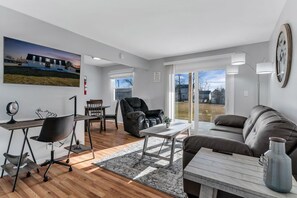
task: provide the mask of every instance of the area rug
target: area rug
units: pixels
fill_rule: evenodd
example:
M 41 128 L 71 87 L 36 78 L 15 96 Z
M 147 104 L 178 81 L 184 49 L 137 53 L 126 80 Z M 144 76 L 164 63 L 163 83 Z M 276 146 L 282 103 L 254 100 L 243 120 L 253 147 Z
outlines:
M 126 148 L 93 164 L 106 169 L 128 178 L 164 192 L 169 194 L 175 197 L 179 197 L 183 198 L 187 195 L 183 192 L 182 169 L 182 143 L 177 141 L 175 148 L 174 162 L 172 166 L 168 167 L 168 161 L 162 160 L 153 157 L 145 156 L 142 160 L 141 157 L 143 145 L 143 141 L 139 141 L 130 145 Z M 160 152 L 160 156 L 169 157 L 170 153 L 171 142 L 165 142 L 161 150 L 160 149 L 164 139 L 156 138 L 149 138 L 148 144 L 148 148 L 147 152 L 156 154 Z

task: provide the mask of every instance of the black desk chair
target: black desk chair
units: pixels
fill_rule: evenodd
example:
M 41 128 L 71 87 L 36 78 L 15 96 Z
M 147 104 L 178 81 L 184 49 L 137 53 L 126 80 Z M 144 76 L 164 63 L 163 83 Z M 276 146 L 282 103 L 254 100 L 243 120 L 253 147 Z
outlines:
M 116 104 L 115 113 L 116 114 L 106 114 L 105 117 L 106 120 L 115 120 L 115 125 L 118 130 L 117 116 L 118 109 L 119 103 L 119 99 Z
M 47 173 L 52 164 L 58 164 L 69 167 L 69 172 L 73 170 L 72 169 L 71 165 L 59 161 L 54 159 L 54 152 L 53 143 L 56 142 L 60 141 L 68 137 L 71 133 L 73 129 L 74 123 L 74 116 L 72 115 L 70 116 L 59 117 L 51 118 L 46 118 L 44 122 L 40 133 L 39 136 L 37 136 L 31 137 L 31 139 L 42 142 L 51 143 L 51 159 L 41 164 L 41 166 L 44 166 L 49 165 L 46 170 L 44 174 L 44 182 L 48 181 L 48 176 L 46 176 Z

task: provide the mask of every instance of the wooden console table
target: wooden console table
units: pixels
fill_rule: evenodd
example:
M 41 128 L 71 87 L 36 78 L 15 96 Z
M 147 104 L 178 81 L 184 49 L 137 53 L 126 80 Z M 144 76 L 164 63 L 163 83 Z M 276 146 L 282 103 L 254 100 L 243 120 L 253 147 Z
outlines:
M 31 170 L 36 168 L 38 173 L 39 172 L 38 167 L 40 167 L 36 164 L 36 160 L 29 141 L 28 137 L 28 133 L 30 128 L 40 127 L 43 125 L 44 119 L 32 119 L 34 120 L 29 120 L 19 121 L 13 124 L 1 123 L 0 126 L 1 127 L 9 131 L 10 132 L 10 136 L 6 153 L 9 153 L 13 135 L 17 130 L 21 130 L 23 132 L 24 136 L 23 145 L 22 143 L 21 151 L 19 156 L 22 156 L 24 152 L 26 142 L 28 146 L 33 160 L 27 159 L 26 163 L 28 165 L 22 168 L 20 166 L 20 160 L 16 169 L 12 170 L 13 165 L 9 164 L 7 164 L 7 159 L 5 158 L 3 166 L 2 164 L 2 169 L 1 178 L 2 178 L 5 170 L 7 172 L 9 176 L 14 177 L 14 181 L 12 191 L 14 191 L 16 186 L 17 180 L 20 173 L 21 172 L 25 172 L 29 173 L 30 171 Z M 71 141 L 70 146 L 70 148 L 72 148 L 73 139 L 76 139 L 75 132 L 76 125 L 77 121 L 87 121 L 88 125 L 88 130 L 90 145 L 90 147 L 86 147 L 89 149 L 84 149 L 84 151 L 87 150 L 92 150 L 93 155 L 93 159 L 95 157 L 94 154 L 91 136 L 90 131 L 89 121 L 90 119 L 94 119 L 95 118 L 91 116 L 77 115 L 74 119 L 74 124 Z M 68 153 L 68 157 L 67 161 L 69 162 L 69 157 L 70 151 L 73 151 L 73 149 L 70 149 Z M 27 174 L 28 177 L 31 174 Z
M 273 191 L 266 187 L 263 180 L 263 167 L 258 162 L 258 158 L 235 154 L 230 155 L 214 152 L 210 149 L 202 148 L 200 150 L 189 163 L 184 170 L 184 178 L 191 181 L 196 182 L 201 184 L 200 193 L 200 197 L 207 198 L 213 198 L 217 197 L 217 190 L 223 191 L 240 196 L 250 198 L 258 197 L 259 198 L 297 198 L 297 183 L 293 177 L 292 178 L 293 187 L 290 193 L 285 194 Z

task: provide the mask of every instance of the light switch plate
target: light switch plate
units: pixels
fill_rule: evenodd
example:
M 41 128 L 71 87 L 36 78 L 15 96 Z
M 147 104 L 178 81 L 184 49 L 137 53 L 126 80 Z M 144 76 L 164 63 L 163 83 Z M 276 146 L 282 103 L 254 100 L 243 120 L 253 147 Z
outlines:
M 248 91 L 246 90 L 244 90 L 244 97 L 248 97 Z

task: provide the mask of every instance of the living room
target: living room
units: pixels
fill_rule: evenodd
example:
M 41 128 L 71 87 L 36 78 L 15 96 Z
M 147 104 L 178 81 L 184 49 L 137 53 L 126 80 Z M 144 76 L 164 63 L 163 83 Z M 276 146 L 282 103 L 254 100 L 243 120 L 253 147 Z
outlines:
M 208 131 L 218 113 L 202 113 L 200 101 L 195 103 L 195 96 L 201 95 L 200 91 L 210 90 L 212 92 L 217 88 L 225 91 L 220 113 L 248 117 L 255 106 L 259 104 L 273 108 L 291 122 L 297 123 L 295 84 L 296 64 L 294 47 L 296 43 L 296 1 L 292 0 L 245 0 L 207 1 L 203 0 L 184 2 L 166 0 L 158 2 L 132 0 L 124 3 L 116 1 L 81 2 L 75 1 L 38 1 L 2 0 L 0 4 L 0 59 L 5 60 L 6 41 L 10 39 L 58 50 L 80 56 L 80 73 L 78 86 L 50 86 L 13 83 L 5 83 L 4 61 L 0 67 L 0 87 L 1 97 L 0 108 L 3 112 L 0 116 L 1 123 L 7 123 L 11 118 L 5 111 L 9 102 L 17 101 L 19 109 L 13 118 L 17 121 L 37 119 L 36 110 L 46 110 L 59 116 L 74 114 L 74 100 L 68 99 L 76 95 L 77 114 L 84 115 L 87 102 L 92 99 L 102 99 L 106 109 L 106 114 L 114 114 L 117 103 L 117 90 L 116 79 L 131 78 L 132 82 L 129 88 L 131 96 L 143 99 L 149 110 L 162 109 L 164 114 L 175 121 L 190 122 L 190 135 L 195 136 Z M 15 179 L 5 175 L 1 180 L 0 196 L 25 197 L 62 197 L 66 196 L 85 197 L 186 197 L 183 187 L 182 144 L 177 140 L 173 163 L 173 167 L 179 162 L 179 167 L 170 169 L 172 172 L 179 170 L 177 176 L 162 169 L 150 178 L 145 176 L 145 171 L 137 174 L 126 167 L 123 172 L 132 172 L 130 176 L 110 169 L 121 169 L 116 165 L 125 161 L 109 161 L 110 168 L 105 161 L 133 151 L 132 147 L 139 149 L 137 155 L 141 155 L 145 139 L 126 132 L 120 104 L 117 114 L 118 131 L 112 121 L 106 121 L 106 131 L 102 130 L 97 122 L 91 123 L 90 131 L 93 141 L 95 160 L 90 152 L 79 154 L 71 154 L 70 163 L 73 167 L 71 174 L 64 168 L 54 164 L 49 170 L 49 181 L 43 182 L 43 175 L 46 169 L 40 167 L 40 174 L 33 170 L 29 178 L 21 176 L 17 181 L 14 193 L 12 189 Z M 287 81 L 283 88 L 277 76 L 284 73 L 273 71 L 262 76 L 257 73 L 257 66 L 266 63 L 274 68 L 276 63 L 276 49 L 281 27 L 285 24 L 289 24 L 292 38 L 292 47 L 291 65 L 287 75 Z M 1 127 L 0 151 L 7 154 L 7 145 L 11 141 L 9 153 L 19 155 L 24 139 L 24 134 L 18 129 L 11 140 L 9 131 Z M 50 158 L 50 147 L 46 144 L 31 140 L 29 141 L 38 165 Z M 224 71 L 224 82 L 213 89 L 211 83 L 218 83 L 221 79 L 206 79 L 203 89 L 199 83 L 201 73 L 220 70 Z M 77 122 L 75 134 L 80 143 L 90 145 L 89 134 L 85 132 L 83 122 Z M 65 157 L 68 152 L 61 143 L 69 145 L 72 135 L 54 146 L 56 157 Z M 187 86 L 186 101 L 179 95 L 176 82 L 177 76 L 185 78 L 182 84 Z M 28 137 L 40 135 L 40 126 L 29 129 Z M 231 64 L 235 55 L 240 56 L 245 63 L 237 66 Z M 173 143 L 164 143 L 166 157 L 170 156 L 170 147 Z M 158 164 L 157 158 L 144 156 L 145 164 L 152 158 Z M 183 103 L 183 116 L 177 111 Z M 23 151 L 31 153 L 27 144 Z M 0 161 L 4 163 L 5 157 L 1 154 Z M 161 165 L 169 163 L 165 160 L 160 160 Z M 296 187 L 294 182 L 292 192 L 296 193 Z M 163 146 L 162 140 L 156 142 Z M 207 99 L 215 98 L 212 94 Z M 74 181 L 76 178 L 84 182 Z M 149 179 L 157 179 L 149 183 Z M 219 191 L 218 197 L 223 197 Z M 293 167 L 297 163 L 292 161 Z

